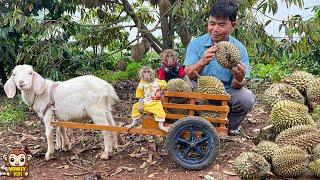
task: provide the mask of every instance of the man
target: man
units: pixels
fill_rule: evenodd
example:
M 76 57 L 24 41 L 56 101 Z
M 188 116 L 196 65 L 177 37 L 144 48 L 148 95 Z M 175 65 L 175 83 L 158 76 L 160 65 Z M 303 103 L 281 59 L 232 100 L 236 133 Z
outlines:
M 186 66 L 185 70 L 190 79 L 196 80 L 195 71 L 201 75 L 214 76 L 223 82 L 226 90 L 231 96 L 229 103 L 230 111 L 228 115 L 229 123 L 228 127 L 230 135 L 240 134 L 240 126 L 246 115 L 253 107 L 255 103 L 255 97 L 253 93 L 245 87 L 246 83 L 246 79 L 250 78 L 250 70 L 248 54 L 243 44 L 230 35 L 236 25 L 236 18 L 238 11 L 238 5 L 235 1 L 229 0 L 218 0 L 211 9 L 207 27 L 208 33 L 197 38 L 192 41 L 187 48 L 186 57 L 184 64 Z M 236 45 L 241 50 L 241 62 L 235 67 L 231 69 L 222 68 L 215 58 L 215 54 L 217 47 L 213 45 L 221 41 L 228 41 Z

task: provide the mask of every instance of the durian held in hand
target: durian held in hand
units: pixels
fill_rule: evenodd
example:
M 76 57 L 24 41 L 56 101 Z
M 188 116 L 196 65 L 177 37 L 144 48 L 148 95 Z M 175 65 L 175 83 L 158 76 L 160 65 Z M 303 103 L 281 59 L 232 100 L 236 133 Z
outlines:
M 221 66 L 226 68 L 231 69 L 239 64 L 241 60 L 241 54 L 239 49 L 233 44 L 227 41 L 221 41 L 216 44 L 217 48 L 217 50 L 215 56 L 218 62 Z

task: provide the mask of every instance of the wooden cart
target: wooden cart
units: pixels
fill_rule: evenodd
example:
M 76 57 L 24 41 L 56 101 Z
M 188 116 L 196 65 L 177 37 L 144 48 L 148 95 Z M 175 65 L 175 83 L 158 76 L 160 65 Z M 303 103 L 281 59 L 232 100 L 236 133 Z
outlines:
M 194 170 L 200 170 L 211 164 L 217 156 L 220 148 L 220 144 L 219 135 L 227 135 L 227 130 L 226 126 L 228 122 L 227 115 L 229 108 L 227 104 L 230 97 L 226 95 L 205 94 L 192 92 L 173 92 L 165 91 L 164 94 L 163 106 L 166 111 L 166 125 L 171 125 L 168 134 L 158 128 L 158 124 L 151 115 L 144 115 L 142 119 L 142 127 L 129 129 L 122 127 L 69 122 L 63 122 L 59 121 L 51 122 L 51 126 L 56 126 L 70 128 L 97 130 L 115 131 L 121 133 L 130 133 L 151 135 L 166 136 L 166 145 L 169 155 L 174 161 L 185 169 Z M 200 111 L 205 111 L 218 112 L 220 115 L 216 118 L 204 118 L 195 115 Z M 186 104 L 170 103 L 170 98 L 187 98 L 189 103 Z M 188 114 L 177 114 L 169 113 L 171 109 L 178 109 L 186 111 Z M 119 122 L 120 121 L 130 123 L 132 119 L 120 117 L 114 119 Z M 216 105 L 201 105 L 201 102 L 205 100 L 214 101 Z

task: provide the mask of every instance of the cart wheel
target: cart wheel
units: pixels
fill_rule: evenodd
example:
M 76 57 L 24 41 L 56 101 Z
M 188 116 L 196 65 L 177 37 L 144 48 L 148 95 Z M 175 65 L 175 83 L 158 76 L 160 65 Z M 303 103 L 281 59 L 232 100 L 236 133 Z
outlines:
M 171 127 L 168 133 L 166 140 L 166 144 L 169 156 L 178 164 L 184 168 L 190 170 L 200 170 L 208 166 L 214 161 L 218 154 L 220 147 L 220 141 L 215 129 L 213 125 L 207 121 L 202 118 L 198 117 L 185 117 L 175 122 Z

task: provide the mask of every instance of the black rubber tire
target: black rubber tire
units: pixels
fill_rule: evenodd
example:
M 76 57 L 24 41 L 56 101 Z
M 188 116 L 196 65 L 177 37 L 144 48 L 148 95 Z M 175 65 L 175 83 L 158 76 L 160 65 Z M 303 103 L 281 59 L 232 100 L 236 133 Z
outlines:
M 212 164 L 213 161 L 215 160 L 219 153 L 220 145 L 220 140 L 218 135 L 213 125 L 206 120 L 200 117 L 190 116 L 181 119 L 177 121 L 171 126 L 166 138 L 166 145 L 168 153 L 172 160 L 182 167 L 189 170 L 200 170 Z M 185 139 L 182 135 L 183 132 L 186 132 L 186 130 L 189 130 L 190 135 L 189 139 Z M 194 153 L 190 156 L 197 154 L 200 158 L 192 158 L 187 157 L 193 149 Z M 196 134 L 192 133 L 197 131 L 201 135 L 200 139 L 197 139 Z M 207 138 L 209 140 L 204 140 Z M 182 153 L 183 150 L 184 156 Z

